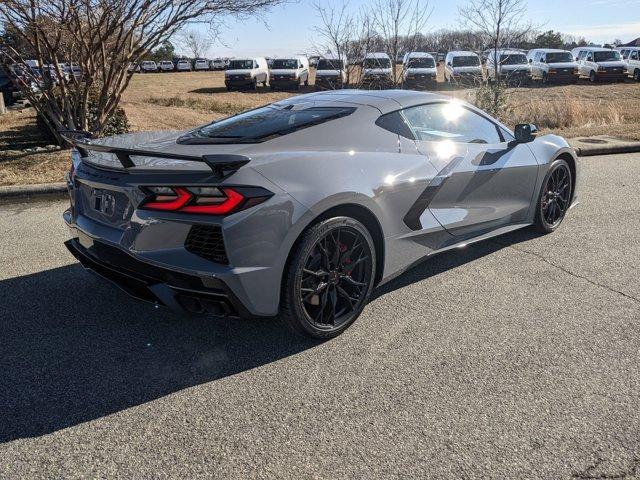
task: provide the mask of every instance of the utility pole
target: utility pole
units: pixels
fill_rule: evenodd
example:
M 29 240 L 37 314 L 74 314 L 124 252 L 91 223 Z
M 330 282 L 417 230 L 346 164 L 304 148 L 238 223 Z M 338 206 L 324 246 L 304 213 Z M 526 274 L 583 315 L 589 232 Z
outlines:
M 0 92 L 0 115 L 6 114 L 7 112 L 4 101 L 4 96 L 2 92 Z

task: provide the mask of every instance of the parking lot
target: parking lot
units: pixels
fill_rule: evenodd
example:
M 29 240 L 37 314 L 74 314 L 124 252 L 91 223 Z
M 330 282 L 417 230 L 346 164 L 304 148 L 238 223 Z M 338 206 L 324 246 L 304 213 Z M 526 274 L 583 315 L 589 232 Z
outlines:
M 476 478 L 633 478 L 640 470 L 640 280 L 640 190 L 640 154 L 582 158 L 581 201 L 556 233 L 541 238 L 525 230 L 435 257 L 379 289 L 357 323 L 338 339 L 320 343 L 292 336 L 277 320 L 249 321 L 180 317 L 139 303 L 81 269 L 61 244 L 68 236 L 60 216 L 67 202 L 60 200 L 0 205 L 0 228 L 7 233 L 0 248 L 0 335 L 3 340 L 0 358 L 0 478 L 104 477 L 333 478 Z

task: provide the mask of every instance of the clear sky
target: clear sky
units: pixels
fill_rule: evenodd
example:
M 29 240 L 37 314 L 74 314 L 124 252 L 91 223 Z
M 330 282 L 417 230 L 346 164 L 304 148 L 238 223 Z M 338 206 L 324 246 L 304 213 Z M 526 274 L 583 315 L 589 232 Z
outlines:
M 294 1 L 274 8 L 256 18 L 240 21 L 229 19 L 221 32 L 221 42 L 214 43 L 207 53 L 208 58 L 219 56 L 240 56 L 263 55 L 269 56 L 288 55 L 305 52 L 312 52 L 318 40 L 313 28 L 317 18 L 311 0 Z M 529 0 L 528 19 L 547 30 L 551 29 L 584 37 L 596 43 L 612 42 L 617 37 L 625 43 L 640 36 L 640 0 Z M 432 0 L 430 5 L 434 8 L 429 24 L 428 30 L 432 31 L 444 28 L 455 28 L 459 26 L 457 7 L 465 4 L 467 0 Z M 362 6 L 366 7 L 370 2 L 366 0 L 351 0 L 348 6 L 355 11 Z M 324 0 L 329 4 L 332 0 Z

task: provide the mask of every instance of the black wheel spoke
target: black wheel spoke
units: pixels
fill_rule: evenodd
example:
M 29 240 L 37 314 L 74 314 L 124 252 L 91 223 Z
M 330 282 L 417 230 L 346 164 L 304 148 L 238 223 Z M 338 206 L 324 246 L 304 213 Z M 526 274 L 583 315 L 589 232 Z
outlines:
M 570 178 L 570 174 L 566 166 L 560 164 L 550 174 L 544 187 L 540 207 L 544 221 L 551 226 L 557 225 L 563 218 L 569 206 L 571 187 Z
M 352 227 L 344 226 L 333 229 L 317 240 L 302 269 L 299 287 L 299 294 L 309 321 L 324 330 L 337 328 L 349 319 L 350 315 L 361 306 L 366 296 L 367 288 L 371 281 L 372 269 L 372 257 L 369 247 L 361 233 Z

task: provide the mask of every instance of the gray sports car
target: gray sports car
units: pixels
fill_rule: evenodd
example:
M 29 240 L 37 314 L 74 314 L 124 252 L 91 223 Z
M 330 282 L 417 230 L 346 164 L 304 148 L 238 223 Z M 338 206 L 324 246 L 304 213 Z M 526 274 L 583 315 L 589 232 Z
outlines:
M 550 134 L 537 138 L 534 125 L 517 125 L 515 132 L 471 105 L 440 95 L 408 91 L 373 91 L 339 90 L 301 95 L 183 132 L 136 133 L 97 140 L 86 139 L 79 131 L 65 134 L 74 142 L 73 165 L 68 177 L 71 206 L 63 215 L 73 235 L 65 245 L 82 264 L 138 298 L 184 312 L 234 316 L 279 316 L 298 331 L 320 338 L 336 336 L 358 318 L 374 288 L 435 253 L 528 226 L 547 233 L 556 229 L 575 200 L 578 168 L 574 152 L 564 139 Z

